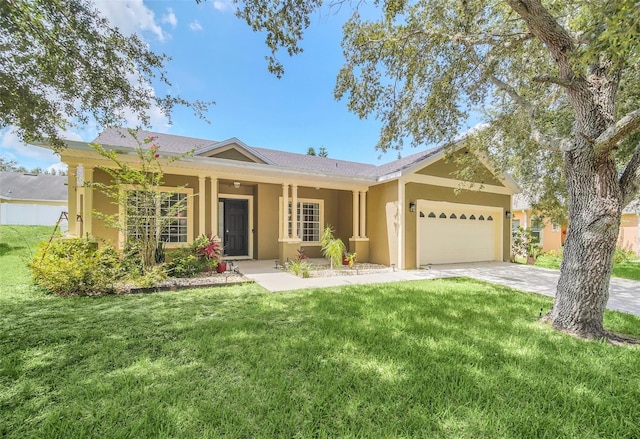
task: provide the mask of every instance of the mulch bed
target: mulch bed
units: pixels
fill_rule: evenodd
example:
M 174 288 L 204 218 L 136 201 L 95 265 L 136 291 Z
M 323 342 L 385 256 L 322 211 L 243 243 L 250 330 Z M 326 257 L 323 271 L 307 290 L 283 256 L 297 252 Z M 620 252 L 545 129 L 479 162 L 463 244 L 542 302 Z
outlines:
M 126 294 L 147 293 L 163 291 L 174 291 L 187 289 L 234 285 L 253 282 L 253 280 L 247 278 L 241 274 L 231 271 L 221 273 L 204 273 L 192 278 L 170 278 L 162 281 L 156 285 L 151 287 L 139 287 L 129 284 L 119 284 L 116 289 L 115 294 Z

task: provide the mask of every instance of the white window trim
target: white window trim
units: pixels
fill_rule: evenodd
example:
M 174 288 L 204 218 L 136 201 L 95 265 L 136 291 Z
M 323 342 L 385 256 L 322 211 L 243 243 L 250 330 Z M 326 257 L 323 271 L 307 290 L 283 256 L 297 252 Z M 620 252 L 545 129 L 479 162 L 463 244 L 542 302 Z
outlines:
M 193 202 L 193 188 L 179 188 L 167 186 L 162 186 L 157 188 L 161 192 L 183 193 L 187 194 L 187 243 L 165 243 L 165 248 L 178 248 L 190 243 L 193 242 L 194 225 L 193 227 L 194 220 L 193 215 L 194 215 Z M 123 207 L 119 204 L 119 218 L 122 226 L 120 227 L 119 234 L 119 242 L 118 244 L 120 249 L 124 249 L 126 238 L 126 234 L 123 227 L 126 220 Z M 125 189 L 125 191 L 134 190 L 141 190 L 134 186 L 130 186 Z
M 556 233 L 561 231 L 561 226 L 559 224 L 555 223 L 552 222 L 552 232 Z
M 297 203 L 315 203 L 319 204 L 320 213 L 319 224 L 320 229 L 319 232 L 319 236 L 322 236 L 325 227 L 324 222 L 325 211 L 324 208 L 324 199 L 297 198 Z M 279 197 L 279 230 L 283 230 L 283 197 Z M 298 237 L 297 241 L 301 242 L 306 246 L 321 246 L 320 241 L 302 241 L 302 237 Z M 287 240 L 295 240 L 291 237 L 285 238 L 283 239 Z M 292 203 L 292 197 L 288 197 L 288 201 Z M 300 227 L 301 222 L 298 218 L 298 226 Z

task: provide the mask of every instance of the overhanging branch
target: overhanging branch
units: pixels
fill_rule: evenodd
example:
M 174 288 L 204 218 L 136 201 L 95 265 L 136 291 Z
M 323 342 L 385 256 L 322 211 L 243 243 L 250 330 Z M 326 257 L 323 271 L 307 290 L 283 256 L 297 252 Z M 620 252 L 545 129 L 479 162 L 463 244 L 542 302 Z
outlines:
M 580 85 L 577 81 L 570 80 L 554 76 L 546 75 L 540 75 L 542 76 L 537 76 L 531 79 L 534 82 L 544 83 L 548 83 L 555 84 L 566 88 L 570 88 Z
M 594 141 L 596 154 L 608 154 L 620 141 L 640 128 L 640 109 L 636 109 L 626 115 L 605 131 L 597 138 Z

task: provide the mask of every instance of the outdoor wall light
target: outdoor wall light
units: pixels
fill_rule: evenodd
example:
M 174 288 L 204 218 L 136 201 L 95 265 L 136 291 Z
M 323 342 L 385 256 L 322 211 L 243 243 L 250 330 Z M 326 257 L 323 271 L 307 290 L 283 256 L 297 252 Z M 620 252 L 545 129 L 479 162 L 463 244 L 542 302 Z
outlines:
M 239 189 L 240 187 L 240 182 L 234 182 L 233 185 L 235 189 Z
M 409 204 L 409 208 L 410 212 L 415 212 L 416 210 L 416 204 L 414 202 L 410 202 Z
M 509 210 L 505 211 L 505 215 L 507 219 L 510 219 L 511 217 L 511 212 L 512 211 Z

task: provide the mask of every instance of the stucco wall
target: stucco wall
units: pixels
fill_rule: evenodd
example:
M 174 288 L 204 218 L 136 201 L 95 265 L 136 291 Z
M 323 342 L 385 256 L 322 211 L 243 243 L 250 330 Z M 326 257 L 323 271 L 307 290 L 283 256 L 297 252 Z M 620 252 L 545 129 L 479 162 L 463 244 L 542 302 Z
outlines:
M 254 254 L 257 259 L 277 259 L 279 255 L 279 247 L 278 243 L 279 233 L 279 199 L 282 195 L 282 186 L 271 184 L 258 184 L 256 192 L 254 216 L 255 238 L 256 248 L 254 248 Z
M 397 265 L 397 225 L 394 221 L 395 210 L 397 205 L 398 191 L 398 185 L 397 181 L 393 181 L 370 187 L 368 192 L 367 203 L 367 234 L 370 240 L 369 256 L 370 262 L 389 266 L 393 263 Z
M 456 172 L 457 168 L 455 158 L 460 155 L 464 155 L 469 152 L 464 148 L 457 151 L 448 158 L 444 158 L 416 172 L 417 174 L 434 176 L 444 178 L 458 179 Z M 481 183 L 499 186 L 505 186 L 483 165 L 478 162 L 478 168 L 476 173 L 467 180 L 476 183 Z
M 633 251 L 635 254 L 639 254 L 638 237 L 638 214 L 623 214 L 622 216 L 620 229 L 618 242 L 618 246 Z

